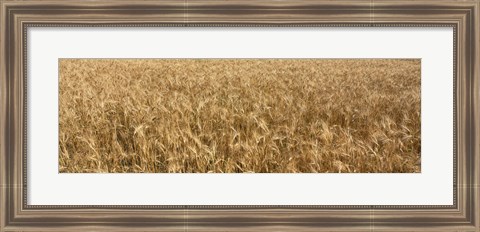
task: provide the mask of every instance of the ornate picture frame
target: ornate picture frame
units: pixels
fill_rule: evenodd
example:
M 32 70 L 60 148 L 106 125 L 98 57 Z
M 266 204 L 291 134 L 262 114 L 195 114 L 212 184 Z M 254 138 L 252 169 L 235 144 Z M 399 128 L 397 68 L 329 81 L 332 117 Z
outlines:
M 295 231 L 399 231 L 480 231 L 479 179 L 480 175 L 480 84 L 480 45 L 479 0 L 453 1 L 322 1 L 203 1 L 186 1 L 182 0 L 162 1 L 102 1 L 45 1 L 39 0 L 25 1 L 1 0 L 0 73 L 0 107 L 0 185 L 0 231 L 212 231 L 290 230 Z M 454 27 L 455 114 L 454 157 L 454 204 L 450 206 L 414 205 L 340 205 L 336 206 L 282 205 L 185 205 L 151 206 L 116 205 L 27 205 L 27 168 L 26 81 L 27 27 L 57 27 L 302 27 L 306 26 L 333 27 Z

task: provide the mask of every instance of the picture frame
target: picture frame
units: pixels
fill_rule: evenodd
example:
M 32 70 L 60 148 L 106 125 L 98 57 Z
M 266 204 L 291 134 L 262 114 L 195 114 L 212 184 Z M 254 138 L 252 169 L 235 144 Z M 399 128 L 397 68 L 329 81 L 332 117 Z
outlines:
M 45 1 L 37 0 L 25 1 L 1 0 L 0 68 L 1 72 L 0 153 L 0 231 L 249 231 L 253 230 L 314 231 L 480 231 L 480 193 L 479 188 L 480 168 L 480 88 L 480 49 L 479 0 L 456 1 L 451 0 L 441 1 L 428 0 L 416 1 L 311 1 L 250 1 L 246 0 L 226 1 L 188 1 L 180 0 L 158 1 Z M 336 27 L 435 27 L 447 26 L 454 28 L 454 74 L 456 78 L 454 97 L 456 103 L 454 124 L 455 128 L 454 191 L 454 204 L 449 206 L 405 205 L 191 205 L 144 206 L 140 205 L 27 205 L 27 179 L 26 77 L 27 27 L 80 27 L 272 27 L 301 27 L 305 26 Z

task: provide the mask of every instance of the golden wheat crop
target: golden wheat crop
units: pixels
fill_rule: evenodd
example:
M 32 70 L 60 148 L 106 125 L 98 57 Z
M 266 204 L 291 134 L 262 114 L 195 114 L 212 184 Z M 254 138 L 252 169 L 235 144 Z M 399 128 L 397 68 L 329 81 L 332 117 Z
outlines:
M 59 148 L 59 172 L 153 172 L 237 173 L 242 172 L 268 173 L 353 172 L 420 172 L 420 60 L 414 59 L 169 59 L 60 59 Z

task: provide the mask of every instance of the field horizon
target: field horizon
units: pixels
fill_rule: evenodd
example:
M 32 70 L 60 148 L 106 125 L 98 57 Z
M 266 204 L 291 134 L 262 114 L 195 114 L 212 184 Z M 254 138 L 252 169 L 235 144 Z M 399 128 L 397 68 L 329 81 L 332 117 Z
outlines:
M 421 169 L 420 89 L 421 85 L 421 59 L 59 59 L 59 172 L 66 173 L 419 173 Z

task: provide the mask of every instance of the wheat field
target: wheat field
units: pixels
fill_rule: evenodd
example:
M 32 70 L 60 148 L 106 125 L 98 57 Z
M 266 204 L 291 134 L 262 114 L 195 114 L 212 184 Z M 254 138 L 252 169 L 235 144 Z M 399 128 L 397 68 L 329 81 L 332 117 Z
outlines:
M 70 173 L 125 173 L 337 173 L 403 173 L 420 172 L 420 60 L 416 59 L 59 59 L 59 171 Z

